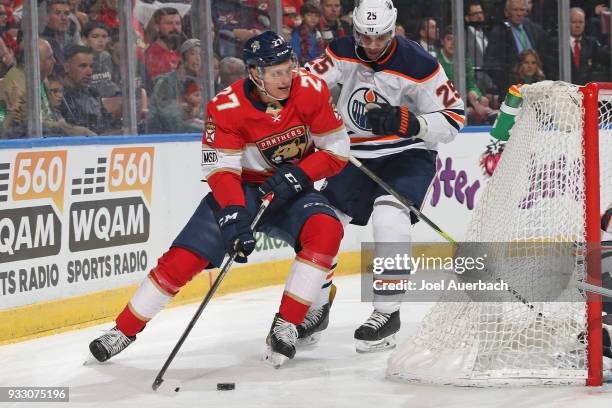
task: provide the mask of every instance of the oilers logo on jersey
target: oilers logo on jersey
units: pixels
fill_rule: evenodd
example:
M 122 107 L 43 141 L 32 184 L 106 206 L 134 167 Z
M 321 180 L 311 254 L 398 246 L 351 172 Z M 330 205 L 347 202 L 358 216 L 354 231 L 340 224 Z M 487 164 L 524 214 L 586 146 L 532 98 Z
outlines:
M 349 117 L 353 125 L 359 129 L 365 131 L 370 131 L 371 127 L 367 121 L 365 108 L 366 104 L 371 102 L 381 104 L 389 104 L 389 101 L 377 91 L 371 88 L 362 87 L 355 90 L 350 96 L 348 102 L 348 109 Z
M 257 146 L 262 155 L 269 164 L 273 166 L 278 166 L 287 163 L 298 163 L 304 156 L 308 142 L 308 134 L 305 126 L 299 126 L 295 126 L 279 134 L 269 136 L 257 142 Z

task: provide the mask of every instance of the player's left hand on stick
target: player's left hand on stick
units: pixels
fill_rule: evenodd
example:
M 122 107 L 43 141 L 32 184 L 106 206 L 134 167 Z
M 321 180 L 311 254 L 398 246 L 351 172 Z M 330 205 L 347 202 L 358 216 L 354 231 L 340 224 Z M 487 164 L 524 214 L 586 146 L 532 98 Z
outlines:
M 227 252 L 231 254 L 235 252 L 236 256 L 235 261 L 241 263 L 247 263 L 247 256 L 251 254 L 255 248 L 256 240 L 250 225 L 253 218 L 249 212 L 244 207 L 238 206 L 228 206 L 217 212 L 217 219 L 225 246 Z
M 368 103 L 365 108 L 368 121 L 371 126 L 373 134 L 380 135 L 397 135 L 401 137 L 408 138 L 412 137 L 418 134 L 420 130 L 420 125 L 419 121 L 415 115 L 409 111 L 407 107 L 403 106 L 394 106 L 387 104 Z
M 313 184 L 303 170 L 296 165 L 287 164 L 278 168 L 274 175 L 269 176 L 259 188 L 260 193 L 265 196 L 271 192 L 275 193 L 271 203 L 271 207 L 278 208 L 295 196 L 310 188 Z

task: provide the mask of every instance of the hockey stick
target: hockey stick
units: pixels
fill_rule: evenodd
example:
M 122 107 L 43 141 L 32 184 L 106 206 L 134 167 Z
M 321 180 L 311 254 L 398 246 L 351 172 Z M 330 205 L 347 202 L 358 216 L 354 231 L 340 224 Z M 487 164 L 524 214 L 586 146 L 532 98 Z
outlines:
M 349 160 L 354 165 L 362 171 L 376 183 L 400 202 L 416 216 L 437 232 L 450 243 L 459 249 L 458 243 L 418 209 L 412 201 L 401 195 L 379 177 L 375 174 L 356 158 L 351 156 Z M 543 317 L 541 313 L 536 311 L 534 306 L 523 296 L 516 290 L 511 287 L 508 287 L 507 291 L 531 310 L 538 313 L 539 317 Z M 494 278 L 496 282 L 501 282 L 501 278 Z M 491 274 L 491 273 L 487 267 L 487 271 Z
M 362 171 L 387 192 L 394 197 L 414 214 L 419 219 L 424 222 L 437 232 L 450 243 L 456 245 L 457 243 L 452 237 L 445 232 L 418 209 L 413 202 L 401 195 L 364 165 L 355 157 L 351 156 L 350 158 L 350 162 Z
M 577 288 L 606 297 L 608 297 L 612 298 L 612 290 L 599 286 L 591 284 L 584 282 L 577 282 L 576 285 Z
M 163 376 L 170 365 L 205 308 L 220 285 L 223 279 L 235 260 L 237 253 L 233 252 L 230 256 L 220 271 L 218 276 L 203 300 L 197 310 L 161 369 L 157 375 L 152 385 L 152 389 L 156 391 L 164 381 Z M 251 229 L 254 229 L 273 198 L 273 194 L 271 193 L 265 197 L 264 197 L 261 205 L 251 224 Z

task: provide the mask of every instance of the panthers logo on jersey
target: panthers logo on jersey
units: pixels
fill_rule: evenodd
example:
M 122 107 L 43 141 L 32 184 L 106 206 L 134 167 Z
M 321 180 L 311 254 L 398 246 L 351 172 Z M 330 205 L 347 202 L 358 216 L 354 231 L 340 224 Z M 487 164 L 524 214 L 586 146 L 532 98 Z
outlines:
M 262 155 L 271 166 L 279 166 L 285 163 L 296 163 L 300 161 L 304 155 L 308 142 L 308 134 L 305 126 L 295 126 L 281 133 L 269 136 L 257 142 L 257 146 Z
M 371 131 L 371 127 L 367 120 L 365 108 L 366 104 L 371 102 L 381 104 L 389 104 L 388 100 L 378 92 L 371 88 L 362 87 L 354 91 L 350 97 L 348 103 L 348 111 L 351 122 L 358 128 L 364 131 Z

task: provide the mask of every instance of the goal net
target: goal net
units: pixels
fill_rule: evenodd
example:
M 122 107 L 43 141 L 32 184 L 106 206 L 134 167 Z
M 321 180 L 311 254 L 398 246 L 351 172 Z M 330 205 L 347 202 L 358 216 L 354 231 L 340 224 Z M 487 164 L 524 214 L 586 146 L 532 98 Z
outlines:
M 569 270 L 541 264 L 551 257 L 511 255 L 507 245 L 492 246 L 489 261 L 493 263 L 496 274 L 509 282 L 514 300 L 475 302 L 467 296 L 458 300 L 457 294 L 445 295 L 428 313 L 415 334 L 392 354 L 387 371 L 388 377 L 420 382 L 472 386 L 563 384 L 597 384 L 601 377 L 601 334 L 601 303 L 587 301 L 587 295 L 576 288 L 575 282 L 589 279 L 598 272 L 591 272 L 591 256 L 586 263 L 587 242 L 600 242 L 599 216 L 612 202 L 612 87 L 601 83 L 598 89 L 584 88 L 561 82 L 547 81 L 522 87 L 523 104 L 500 161 L 474 210 L 465 241 L 480 243 L 520 243 L 524 254 L 536 254 L 557 243 L 572 249 Z M 560 280 L 550 273 L 568 273 L 567 282 L 556 291 L 553 301 L 545 301 L 541 291 L 547 291 Z M 585 135 L 589 135 L 597 142 L 592 147 Z M 593 164 L 599 164 L 599 171 L 593 174 Z

